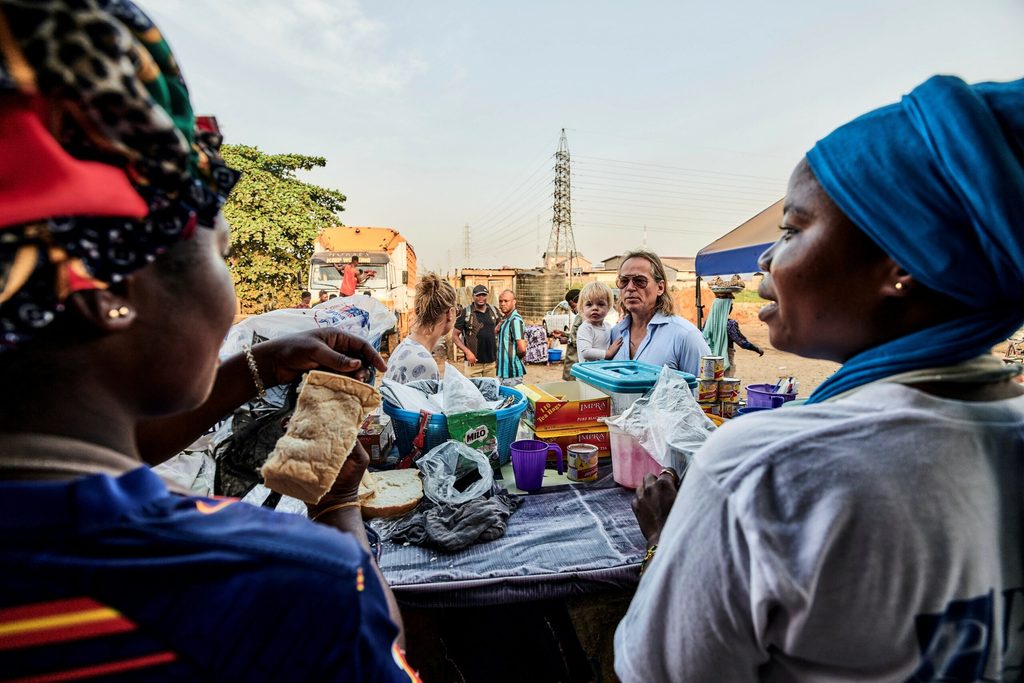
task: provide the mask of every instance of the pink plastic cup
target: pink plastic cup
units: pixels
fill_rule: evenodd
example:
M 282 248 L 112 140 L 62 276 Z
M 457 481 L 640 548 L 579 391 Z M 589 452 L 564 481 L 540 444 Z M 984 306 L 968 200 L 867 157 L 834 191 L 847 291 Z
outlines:
M 551 444 L 538 440 L 520 440 L 512 443 L 510 447 L 512 463 L 516 487 L 524 491 L 535 491 L 541 489 L 547 458 L 547 453 L 553 449 L 557 454 L 557 467 L 559 475 L 563 473 L 563 454 L 561 448 L 556 444 Z

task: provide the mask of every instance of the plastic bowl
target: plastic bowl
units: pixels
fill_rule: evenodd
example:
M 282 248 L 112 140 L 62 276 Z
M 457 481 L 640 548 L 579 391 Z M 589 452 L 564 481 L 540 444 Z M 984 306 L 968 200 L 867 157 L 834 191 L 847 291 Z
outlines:
M 773 391 L 774 385 L 768 384 L 752 384 L 746 386 L 747 396 L 747 407 L 773 408 L 779 406 L 773 404 L 772 397 L 782 397 L 784 403 L 795 399 L 797 395 L 795 392 L 791 393 L 777 392 Z

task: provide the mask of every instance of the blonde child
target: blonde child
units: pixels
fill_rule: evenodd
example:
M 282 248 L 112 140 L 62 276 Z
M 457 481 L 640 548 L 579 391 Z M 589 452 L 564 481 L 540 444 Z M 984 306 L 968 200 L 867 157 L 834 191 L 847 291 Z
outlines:
M 622 343 L 618 338 L 613 344 L 610 340 L 612 325 L 604 320 L 612 306 L 613 292 L 606 284 L 593 282 L 586 285 L 581 291 L 579 297 L 579 310 L 584 318 L 577 334 L 577 350 L 580 361 L 613 359 Z

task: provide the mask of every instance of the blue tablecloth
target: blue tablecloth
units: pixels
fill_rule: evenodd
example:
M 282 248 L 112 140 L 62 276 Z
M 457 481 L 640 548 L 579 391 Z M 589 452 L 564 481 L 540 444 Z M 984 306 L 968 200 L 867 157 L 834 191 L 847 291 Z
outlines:
M 504 537 L 453 554 L 416 546 L 402 546 L 384 541 L 380 566 L 400 603 L 428 607 L 453 607 L 490 605 L 559 598 L 611 589 L 631 589 L 637 583 L 639 566 L 647 546 L 629 504 L 634 493 L 613 483 L 606 465 L 604 475 L 597 483 L 559 486 L 527 495 L 520 509 L 511 517 Z

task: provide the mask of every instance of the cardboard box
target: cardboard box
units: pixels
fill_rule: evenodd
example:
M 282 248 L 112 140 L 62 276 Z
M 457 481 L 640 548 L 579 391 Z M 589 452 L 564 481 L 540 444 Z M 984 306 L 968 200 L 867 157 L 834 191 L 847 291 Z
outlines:
M 609 430 L 603 423 L 600 427 L 589 426 L 576 428 L 534 431 L 533 438 L 558 445 L 562 448 L 563 453 L 567 458 L 568 446 L 579 443 L 592 445 L 598 447 L 598 457 L 607 457 L 611 456 Z M 554 462 L 554 453 L 549 453 L 548 457 L 550 461 Z
M 395 443 L 395 431 L 390 416 L 382 413 L 375 413 L 368 416 L 362 424 L 358 434 L 358 439 L 367 452 L 370 458 L 370 465 L 376 467 L 383 466 Z
M 604 427 L 598 418 L 611 416 L 611 398 L 605 393 L 582 382 L 568 381 L 529 385 L 521 385 L 517 387 L 528 399 L 528 406 L 524 418 L 535 429 L 544 431 L 589 426 Z

